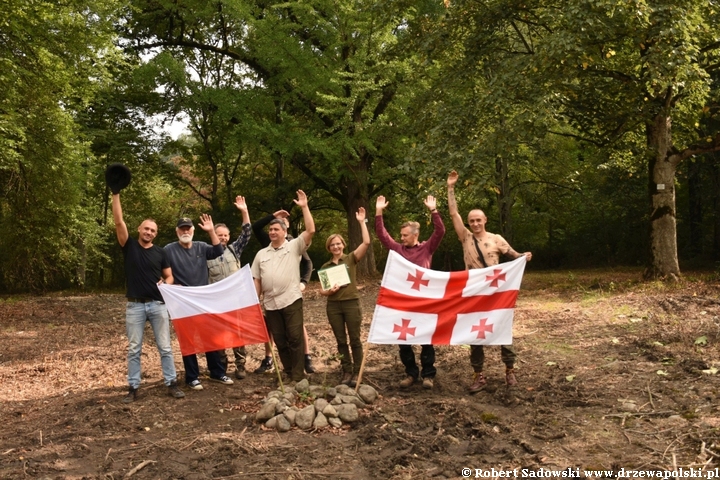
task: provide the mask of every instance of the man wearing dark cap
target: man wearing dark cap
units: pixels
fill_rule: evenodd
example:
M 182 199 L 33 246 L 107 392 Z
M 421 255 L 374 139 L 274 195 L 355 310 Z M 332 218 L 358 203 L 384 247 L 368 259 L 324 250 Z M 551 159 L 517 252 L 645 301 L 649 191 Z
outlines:
M 315 230 L 314 221 L 308 206 L 306 194 L 300 189 L 294 202 L 302 209 L 305 230 L 297 238 L 288 241 L 286 237 L 286 224 L 281 218 L 270 221 L 268 229 L 270 245 L 257 253 L 252 265 L 252 272 L 258 295 L 262 295 L 267 325 L 277 346 L 280 358 L 284 368 L 293 381 L 301 381 L 304 377 L 305 358 L 304 353 L 302 293 L 301 294 L 299 268 L 301 255 L 310 246 Z
M 172 268 L 175 284 L 185 286 L 203 286 L 208 284 L 208 272 L 207 261 L 217 258 L 223 254 L 223 248 L 215 231 L 212 219 L 208 214 L 202 214 L 199 226 L 210 235 L 211 245 L 204 242 L 193 241 L 193 237 L 195 228 L 190 218 L 182 218 L 177 221 L 176 232 L 179 240 L 165 246 L 165 250 L 169 263 Z M 211 380 L 228 385 L 234 384 L 227 374 L 218 351 L 205 353 Z M 202 390 L 203 387 L 199 379 L 199 368 L 196 354 L 182 356 L 185 369 L 185 380 L 188 386 L 195 390 Z
M 164 250 L 152 243 L 157 234 L 157 223 L 151 219 L 145 219 L 138 228 L 139 236 L 137 240 L 129 235 L 123 216 L 119 192 L 122 187 L 117 188 L 113 184 L 112 209 L 117 238 L 123 252 L 127 285 L 126 330 L 129 342 L 128 357 L 128 375 L 129 391 L 123 401 L 128 404 L 136 399 L 141 380 L 141 357 L 145 322 L 150 322 L 161 359 L 162 374 L 170 395 L 180 399 L 186 395 L 177 387 L 176 374 L 171 345 L 168 313 L 157 285 L 160 282 L 173 283 L 173 275 Z

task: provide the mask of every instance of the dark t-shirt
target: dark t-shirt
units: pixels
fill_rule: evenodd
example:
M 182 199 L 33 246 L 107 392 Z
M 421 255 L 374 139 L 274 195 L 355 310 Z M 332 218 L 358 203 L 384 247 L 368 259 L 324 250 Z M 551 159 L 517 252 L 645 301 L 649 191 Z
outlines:
M 207 260 L 212 260 L 222 255 L 224 251 L 223 246 L 220 244 L 214 246 L 201 241 L 193 241 L 190 248 L 184 248 L 177 242 L 170 243 L 163 248 L 168 257 L 168 261 L 173 270 L 174 284 L 185 286 L 203 286 L 208 284 L 209 277 L 208 272 Z
M 122 249 L 124 257 L 124 264 L 126 277 L 127 291 L 126 297 L 150 300 L 164 301 L 156 284 L 162 277 L 162 270 L 170 266 L 165 251 L 161 248 L 155 245 L 149 248 L 143 248 L 135 238 L 129 236 Z

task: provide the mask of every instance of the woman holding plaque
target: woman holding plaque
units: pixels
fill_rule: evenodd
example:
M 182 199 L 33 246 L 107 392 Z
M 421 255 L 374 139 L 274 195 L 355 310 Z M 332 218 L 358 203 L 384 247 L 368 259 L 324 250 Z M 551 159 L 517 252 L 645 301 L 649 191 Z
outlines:
M 326 248 L 332 255 L 332 259 L 324 264 L 318 272 L 322 286 L 321 294 L 328 297 L 326 310 L 329 321 L 337 342 L 339 355 L 343 372 L 342 383 L 352 387 L 356 385 L 358 372 L 363 359 L 363 349 L 361 339 L 361 326 L 362 318 L 356 281 L 356 265 L 364 257 L 370 244 L 370 238 L 366 223 L 366 210 L 361 207 L 356 214 L 356 218 L 360 225 L 362 236 L 362 242 L 351 254 L 344 254 L 345 242 L 342 236 L 338 234 L 330 235 L 326 242 Z

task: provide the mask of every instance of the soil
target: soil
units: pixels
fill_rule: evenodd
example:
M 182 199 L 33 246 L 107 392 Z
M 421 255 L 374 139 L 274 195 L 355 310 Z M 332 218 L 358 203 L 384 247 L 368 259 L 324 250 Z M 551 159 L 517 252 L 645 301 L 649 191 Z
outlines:
M 252 374 L 230 386 L 204 381 L 204 391 L 187 390 L 185 399 L 171 399 L 162 383 L 159 358 L 148 326 L 143 353 L 143 382 L 137 402 L 121 403 L 126 390 L 126 345 L 122 294 L 65 294 L 0 298 L 0 455 L 0 479 L 156 479 L 463 478 L 463 468 L 479 469 L 576 470 L 667 470 L 680 468 L 715 469 L 720 462 L 720 418 L 719 393 L 720 287 L 716 282 L 686 279 L 676 284 L 638 283 L 639 271 L 601 271 L 578 273 L 527 273 L 517 307 L 514 334 L 520 360 L 517 366 L 518 387 L 506 388 L 498 346 L 486 348 L 487 388 L 472 396 L 464 391 L 472 379 L 468 347 L 446 346 L 436 348 L 438 373 L 433 390 L 398 388 L 404 372 L 395 346 L 369 345 L 364 381 L 379 390 L 380 397 L 351 427 L 278 433 L 252 421 L 262 399 L 276 385 L 273 375 Z M 318 373 L 311 375 L 311 383 L 337 385 L 340 375 L 334 339 L 324 313 L 324 300 L 313 285 L 306 291 L 305 314 Z M 366 333 L 371 318 L 379 282 L 371 281 L 362 289 Z M 248 370 L 254 370 L 263 356 L 262 345 L 249 346 Z M 182 362 L 174 339 L 175 362 L 182 379 Z

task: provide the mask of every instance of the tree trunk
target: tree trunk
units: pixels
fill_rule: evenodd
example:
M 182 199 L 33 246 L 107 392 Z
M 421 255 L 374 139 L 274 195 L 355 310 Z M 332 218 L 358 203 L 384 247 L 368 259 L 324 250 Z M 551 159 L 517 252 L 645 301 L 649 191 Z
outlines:
M 714 218 L 713 241 L 713 260 L 720 260 L 720 166 L 713 161 L 712 166 L 713 198 Z
M 648 146 L 651 153 L 649 165 L 650 223 L 650 263 L 645 273 L 646 278 L 678 279 L 680 273 L 677 253 L 676 220 L 675 179 L 677 161 L 674 156 L 669 155 L 672 146 L 671 133 L 671 119 L 661 112 L 655 118 L 653 123 L 648 126 Z
M 496 165 L 496 178 L 498 187 L 497 196 L 498 206 L 500 218 L 500 233 L 512 246 L 513 240 L 513 233 L 511 211 L 513 202 L 510 194 L 508 161 L 505 157 L 498 156 L 495 161 Z
M 369 206 L 367 184 L 360 185 L 360 177 L 355 177 L 347 182 L 346 196 L 347 200 L 346 203 L 347 209 L 346 213 L 348 225 L 348 252 L 352 251 L 362 243 L 362 233 L 358 222 L 355 215 L 360 207 L 364 207 L 366 211 L 366 217 L 368 229 L 372 238 L 374 234 L 375 209 L 370 209 Z M 372 242 L 362 260 L 357 266 L 357 273 L 358 277 L 362 278 L 374 275 L 378 272 L 375 263 L 374 252 Z
M 688 163 L 688 183 L 689 205 L 689 221 L 690 243 L 687 250 L 692 257 L 696 257 L 702 255 L 703 237 L 703 205 L 703 201 L 701 191 L 701 163 L 698 161 Z

